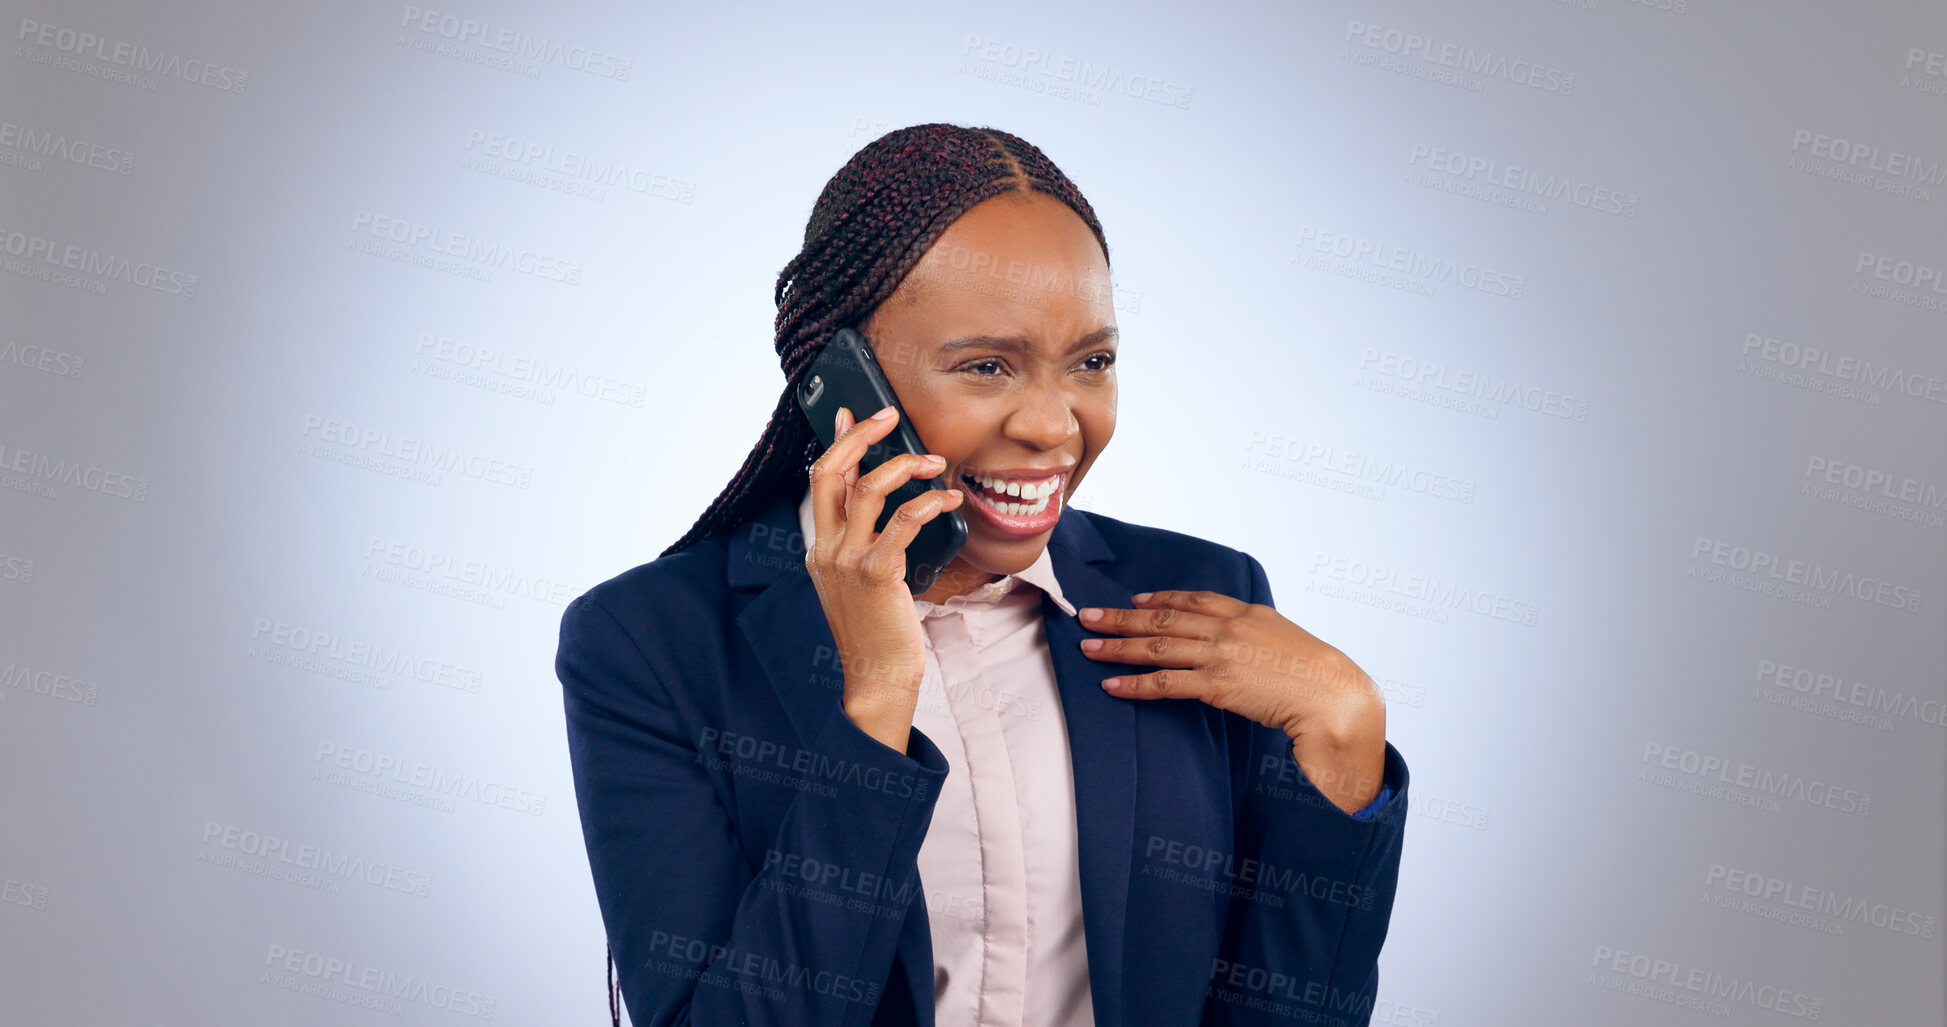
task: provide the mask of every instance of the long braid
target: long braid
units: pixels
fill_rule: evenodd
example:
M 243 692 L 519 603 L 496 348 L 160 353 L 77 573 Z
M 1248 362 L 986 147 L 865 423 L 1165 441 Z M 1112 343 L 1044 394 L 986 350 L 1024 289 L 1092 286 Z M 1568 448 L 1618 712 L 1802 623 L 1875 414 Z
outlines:
M 825 184 L 808 220 L 801 251 L 780 271 L 773 299 L 777 306 L 774 345 L 787 381 L 768 424 L 735 476 L 688 531 L 661 554 L 666 556 L 752 520 L 771 503 L 802 490 L 804 456 L 817 448 L 817 436 L 795 404 L 794 389 L 819 348 L 839 329 L 862 321 L 887 298 L 942 233 L 973 205 L 1004 192 L 1039 191 L 1067 203 L 1094 233 L 1107 261 L 1108 249 L 1102 227 L 1080 190 L 1037 147 L 1014 135 L 997 129 L 930 123 L 893 130 L 864 146 Z

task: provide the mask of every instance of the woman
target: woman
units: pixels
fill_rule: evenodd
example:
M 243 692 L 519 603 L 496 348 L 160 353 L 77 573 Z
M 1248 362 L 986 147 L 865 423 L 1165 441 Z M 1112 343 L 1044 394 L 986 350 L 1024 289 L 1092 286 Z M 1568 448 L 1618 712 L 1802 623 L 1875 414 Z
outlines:
M 779 275 L 776 343 L 788 382 L 761 440 L 708 512 L 658 559 L 594 587 L 566 610 L 557 658 L 582 827 L 622 993 L 636 1024 L 1188 1025 L 1202 1023 L 1367 1023 L 1397 874 L 1408 780 L 1372 680 L 1344 655 L 1275 612 L 1261 564 L 1225 545 L 1067 508 L 1115 428 L 1115 328 L 1103 231 L 1081 193 L 1037 148 L 1006 132 L 930 123 L 893 131 L 864 147 L 822 190 L 798 254 Z M 834 443 L 822 453 L 792 394 L 819 345 L 850 324 L 861 328 L 930 455 L 899 455 L 861 476 L 861 457 L 895 425 L 897 410 L 840 412 Z M 957 508 L 969 521 L 966 547 L 922 596 L 904 583 L 904 548 L 924 522 Z M 939 475 L 957 485 L 909 500 L 875 533 L 888 494 L 909 478 Z M 1195 468 L 1158 475 L 1196 489 Z

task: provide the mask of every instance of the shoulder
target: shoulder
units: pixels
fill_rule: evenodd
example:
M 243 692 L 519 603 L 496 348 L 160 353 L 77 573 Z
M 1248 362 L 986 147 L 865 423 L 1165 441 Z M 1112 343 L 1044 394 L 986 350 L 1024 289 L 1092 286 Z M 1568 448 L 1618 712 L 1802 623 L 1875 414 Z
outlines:
M 1114 554 L 1114 576 L 1147 589 L 1207 589 L 1248 599 L 1264 576 L 1257 559 L 1241 549 L 1195 535 L 1156 526 L 1140 524 L 1099 513 L 1077 509 L 1073 512 L 1080 515 Z
M 721 631 L 722 615 L 731 601 L 726 572 L 727 546 L 724 535 L 698 541 L 685 549 L 630 568 L 591 587 L 568 604 L 561 623 L 564 637 L 591 620 L 610 620 L 646 654 L 663 647 L 671 639 L 697 639 Z
M 725 536 L 716 536 L 697 542 L 682 550 L 627 569 L 589 588 L 576 602 L 596 602 L 613 610 L 630 609 L 645 606 L 683 605 L 721 595 L 728 592 L 726 569 L 727 545 Z

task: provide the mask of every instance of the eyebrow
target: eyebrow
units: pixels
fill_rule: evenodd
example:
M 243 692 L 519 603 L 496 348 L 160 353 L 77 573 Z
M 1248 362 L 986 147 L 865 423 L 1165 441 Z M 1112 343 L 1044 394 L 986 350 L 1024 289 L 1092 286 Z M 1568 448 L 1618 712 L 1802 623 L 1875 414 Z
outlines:
M 1032 342 L 1024 336 L 1006 336 L 980 335 L 951 340 L 939 346 L 940 353 L 949 353 L 965 349 L 999 349 L 1019 352 L 1029 348 Z M 1068 348 L 1070 353 L 1111 340 L 1119 339 L 1119 332 L 1116 325 L 1105 325 L 1083 336 Z

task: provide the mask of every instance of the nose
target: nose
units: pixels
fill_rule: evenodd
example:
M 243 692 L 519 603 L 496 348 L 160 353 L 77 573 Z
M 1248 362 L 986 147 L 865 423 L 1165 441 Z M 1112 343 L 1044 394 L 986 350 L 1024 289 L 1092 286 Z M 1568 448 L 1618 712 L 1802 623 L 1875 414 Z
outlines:
M 1002 428 L 1005 436 L 1037 450 L 1051 450 L 1059 447 L 1078 434 L 1080 425 L 1073 411 L 1073 398 L 1060 386 L 1043 384 L 1031 389 L 1022 403 L 1008 416 Z

